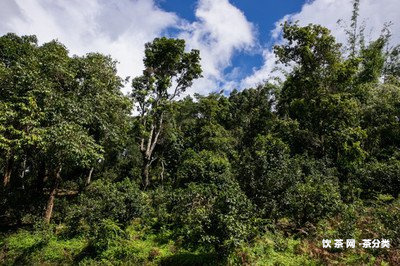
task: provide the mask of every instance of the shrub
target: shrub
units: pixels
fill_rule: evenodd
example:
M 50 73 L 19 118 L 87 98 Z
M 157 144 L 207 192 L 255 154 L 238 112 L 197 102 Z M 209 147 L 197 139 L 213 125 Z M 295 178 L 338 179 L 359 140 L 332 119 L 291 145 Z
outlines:
M 336 214 L 342 205 L 338 181 L 335 170 L 327 167 L 323 162 L 308 159 L 303 156 L 296 158 L 299 176 L 296 184 L 286 191 L 285 201 L 286 213 L 290 217 L 300 226 L 306 224 L 307 222 L 314 223 L 327 216 Z
M 105 219 L 100 222 L 92 240 L 92 244 L 91 244 L 95 249 L 96 253 L 100 254 L 102 252 L 106 250 L 112 246 L 110 245 L 115 245 L 118 240 L 122 240 L 125 236 L 125 232 L 113 221 L 109 219 Z
M 386 239 L 390 239 L 392 247 L 400 247 L 400 229 L 399 225 L 400 217 L 400 198 L 398 198 L 388 205 L 386 202 L 381 202 L 377 204 L 379 204 L 375 210 L 375 215 L 380 221 L 384 226 L 382 231 L 382 227 L 378 233 L 382 236 L 381 237 Z
M 257 207 L 259 215 L 264 218 L 276 218 L 281 216 L 283 211 L 282 207 L 285 196 L 285 192 L 296 182 L 296 169 L 292 167 L 290 159 L 288 146 L 280 139 L 270 134 L 266 135 L 260 135 L 255 139 L 252 147 L 243 154 L 245 154 L 240 163 L 238 174 L 238 179 L 246 194 Z
M 339 187 L 335 169 L 329 168 L 326 162 L 312 159 L 305 155 L 301 156 L 290 157 L 289 147 L 281 139 L 269 134 L 256 136 L 252 148 L 248 150 L 244 158 L 238 178 L 247 195 L 258 208 L 259 215 L 263 218 L 272 218 L 277 219 L 287 216 L 293 219 L 295 223 L 299 225 L 308 222 L 314 222 L 338 210 L 340 203 Z
M 171 218 L 174 229 L 174 235 L 183 241 L 184 245 L 192 249 L 201 248 L 206 251 L 214 250 L 222 255 L 226 255 L 228 251 L 247 238 L 252 233 L 251 226 L 251 221 L 252 205 L 240 188 L 237 182 L 234 180 L 230 171 L 230 164 L 226 159 L 208 151 L 203 151 L 198 154 L 192 154 L 192 156 L 186 159 L 179 170 L 179 177 L 183 184 L 182 187 L 175 190 L 170 205 Z
M 184 154 L 185 159 L 179 168 L 177 176 L 179 185 L 183 186 L 188 184 L 192 182 L 211 183 L 218 183 L 224 180 L 232 178 L 231 171 L 231 167 L 229 161 L 225 157 L 218 155 L 211 151 L 204 150 L 198 153 L 194 152 L 193 150 L 189 149 Z
M 172 217 L 175 230 L 175 236 L 182 239 L 185 246 L 194 249 L 198 247 L 202 247 L 206 250 L 213 248 L 221 254 L 233 247 L 237 246 L 241 241 L 246 239 L 251 233 L 251 204 L 246 198 L 237 185 L 229 184 L 219 186 L 212 184 L 196 184 L 192 183 L 185 189 L 180 189 L 176 191 L 175 198 L 172 202 Z
M 99 180 L 92 183 L 84 193 L 79 196 L 78 203 L 70 208 L 67 218 L 68 223 L 72 229 L 82 229 L 82 225 L 96 226 L 104 220 L 109 219 L 121 224 L 126 224 L 133 219 L 139 217 L 145 213 L 146 209 L 146 201 L 143 192 L 140 191 L 138 185 L 128 179 L 126 179 L 120 182 L 112 183 L 106 180 L 103 181 Z
M 362 196 L 370 199 L 379 194 L 390 194 L 395 197 L 399 196 L 400 190 L 400 161 L 395 159 L 391 159 L 384 162 L 380 162 L 376 161 L 368 164 L 363 168 L 359 170 L 357 177 L 358 184 L 363 189 Z

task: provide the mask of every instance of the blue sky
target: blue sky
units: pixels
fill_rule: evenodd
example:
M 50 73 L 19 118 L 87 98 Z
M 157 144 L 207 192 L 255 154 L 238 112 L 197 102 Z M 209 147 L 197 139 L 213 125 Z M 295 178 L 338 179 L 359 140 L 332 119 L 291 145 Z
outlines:
M 231 0 L 230 3 L 238 8 L 244 13 L 248 20 L 256 24 L 259 29 L 261 40 L 268 41 L 270 36 L 270 31 L 275 27 L 274 23 L 280 19 L 285 15 L 300 11 L 302 6 L 307 1 L 301 0 Z M 175 12 L 184 18 L 190 21 L 194 21 L 196 18 L 194 13 L 198 2 L 194 0 L 158 0 L 157 3 L 161 8 L 171 12 Z
M 243 11 L 247 18 L 255 24 L 257 28 L 258 40 L 263 47 L 270 47 L 274 44 L 271 39 L 271 31 L 275 28 L 275 24 L 279 19 L 288 14 L 299 12 L 305 1 L 301 0 L 283 0 L 279 1 L 273 0 L 255 0 L 250 2 L 253 4 L 249 4 L 250 1 L 246 0 L 236 0 L 230 2 Z M 241 53 L 234 55 L 232 61 L 232 67 L 228 68 L 228 72 L 233 66 L 240 66 L 242 70 L 242 78 L 251 74 L 253 68 L 261 67 L 263 63 L 263 58 L 261 54 L 257 53 Z
M 305 1 L 301 0 L 279 0 L 281 1 L 273 0 L 236 0 L 230 2 L 240 9 L 245 15 L 247 19 L 253 23 L 257 29 L 258 41 L 262 47 L 270 47 L 274 44 L 271 38 L 271 31 L 275 28 L 275 24 L 279 19 L 288 14 L 299 12 Z M 263 58 L 262 54 L 255 52 L 248 52 L 246 53 L 238 53 L 233 55 L 232 62 L 232 66 L 228 67 L 224 72 L 229 72 L 235 67 L 240 67 L 241 71 L 241 78 L 250 75 L 253 68 L 261 67 L 263 63 Z M 178 0 L 177 0 L 169 1 L 176 7 Z
M 141 74 L 143 67 L 144 43 L 152 41 L 155 37 L 166 36 L 185 39 L 188 49 L 199 49 L 202 56 L 203 78 L 196 81 L 186 94 L 199 93 L 205 94 L 223 89 L 227 92 L 235 88 L 240 89 L 256 86 L 275 76 L 273 71 L 276 59 L 271 49 L 273 45 L 282 43 L 279 24 L 286 20 L 299 21 L 303 25 L 310 23 L 320 24 L 329 28 L 340 43 L 346 40 L 345 32 L 337 24 L 338 18 L 348 22 L 351 15 L 352 0 L 166 0 L 43 0 L 0 0 L 0 35 L 11 32 L 21 35 L 36 35 L 41 43 L 57 39 L 68 47 L 70 54 L 84 55 L 89 52 L 99 52 L 110 55 L 119 62 L 117 71 L 121 77 L 129 76 L 133 77 Z M 378 36 L 383 24 L 392 21 L 392 44 L 400 43 L 400 0 L 360 0 L 360 18 L 365 24 L 369 38 L 373 39 Z M 129 88 L 125 87 L 123 92 L 128 92 Z
M 270 47 L 274 44 L 271 39 L 271 32 L 275 27 L 275 23 L 288 14 L 299 12 L 306 1 L 304 0 L 246 0 L 231 0 L 230 3 L 244 13 L 248 21 L 252 22 L 256 29 L 257 38 L 258 44 L 262 47 Z M 263 66 L 263 57 L 261 52 L 256 50 L 254 51 L 247 51 L 233 54 L 231 60 L 231 64 L 224 69 L 224 74 L 229 75 L 234 68 L 240 68 L 240 72 L 237 79 L 243 78 L 251 74 L 253 69 Z M 181 17 L 189 21 L 195 21 L 196 19 L 195 12 L 198 1 L 192 0 L 188 0 L 184 1 L 180 0 L 159 0 L 157 3 L 161 8 L 168 11 L 177 13 Z

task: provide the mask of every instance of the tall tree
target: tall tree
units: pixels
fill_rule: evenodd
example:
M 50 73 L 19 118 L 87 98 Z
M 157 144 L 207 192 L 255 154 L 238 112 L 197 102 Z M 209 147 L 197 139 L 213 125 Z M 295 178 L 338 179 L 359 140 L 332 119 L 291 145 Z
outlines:
M 276 46 L 275 50 L 280 62 L 295 66 L 283 84 L 278 105 L 278 111 L 283 117 L 298 120 L 300 129 L 306 131 L 304 142 L 309 144 L 303 146 L 305 150 L 312 153 L 318 157 L 328 156 L 342 168 L 350 168 L 355 164 L 360 163 L 365 155 L 362 146 L 362 141 L 365 137 L 365 131 L 360 128 L 360 102 L 355 96 L 357 87 L 353 86 L 358 70 L 358 60 L 353 60 L 353 58 L 345 59 L 341 53 L 340 46 L 327 28 L 317 25 L 310 25 L 303 27 L 293 24 L 286 23 L 283 29 L 284 37 L 287 41 L 285 45 Z
M 116 63 L 110 57 L 94 53 L 79 57 L 70 57 L 65 46 L 55 40 L 38 46 L 36 36 L 19 36 L 9 34 L 0 38 L 0 150 L 1 158 L 0 163 L 4 186 L 15 189 L 8 184 L 14 184 L 13 177 L 21 183 L 21 188 L 28 189 L 36 186 L 34 199 L 40 201 L 43 195 L 48 196 L 45 217 L 46 222 L 50 220 L 57 190 L 63 184 L 62 175 L 73 182 L 79 183 L 82 177 L 89 181 L 94 167 L 103 156 L 105 150 L 114 145 L 120 147 L 126 135 L 132 105 L 130 99 L 122 94 L 120 90 L 123 84 L 122 79 L 116 74 Z M 28 168 L 28 177 L 24 174 Z
M 39 62 L 37 58 L 37 40 L 35 36 L 26 36 L 20 37 L 14 34 L 8 34 L 0 38 L 0 140 L 0 153 L 2 158 L 4 158 L 3 167 L 3 185 L 6 187 L 10 184 L 12 173 L 18 159 L 26 156 L 27 149 L 40 138 L 33 128 L 38 125 L 40 117 L 42 116 L 37 102 L 38 96 L 45 86 L 39 70 Z
M 163 126 L 166 113 L 170 105 L 171 101 L 178 97 L 190 87 L 195 79 L 201 77 L 202 70 L 200 64 L 200 56 L 198 50 L 192 50 L 189 52 L 185 52 L 185 41 L 177 39 L 169 39 L 164 37 L 154 39 L 154 41 L 145 45 L 145 54 L 144 63 L 145 69 L 142 76 L 136 77 L 132 83 L 133 90 L 132 95 L 139 113 L 138 117 L 142 132 L 140 143 L 140 148 L 142 155 L 143 162 L 142 175 L 142 183 L 145 188 L 150 184 L 149 173 L 150 166 L 155 159 L 153 152 L 160 136 Z
M 68 52 L 62 45 L 56 42 L 51 42 L 40 47 L 42 64 L 46 68 L 42 69 L 44 78 L 48 79 L 50 93 L 46 96 L 43 106 L 46 115 L 42 122 L 43 136 L 43 142 L 40 147 L 42 157 L 47 159 L 46 168 L 49 176 L 45 178 L 50 187 L 46 208 L 45 217 L 46 223 L 50 220 L 57 190 L 62 183 L 62 173 L 68 174 L 73 173 L 74 169 L 86 174 L 86 183 L 89 183 L 94 166 L 103 157 L 105 145 L 118 144 L 123 137 L 131 108 L 130 99 L 121 94 L 122 79 L 116 75 L 116 62 L 109 57 L 99 54 L 91 54 L 81 57 L 69 57 Z M 82 174 L 73 176 L 72 180 L 81 178 Z

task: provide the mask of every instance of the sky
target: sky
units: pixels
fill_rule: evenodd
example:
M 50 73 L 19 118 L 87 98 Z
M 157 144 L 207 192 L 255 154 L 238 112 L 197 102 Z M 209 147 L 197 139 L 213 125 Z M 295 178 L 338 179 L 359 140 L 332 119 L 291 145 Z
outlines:
M 199 49 L 202 58 L 203 78 L 196 81 L 186 94 L 200 93 L 205 94 L 223 89 L 228 93 L 234 89 L 242 89 L 257 86 L 276 75 L 273 70 L 276 65 L 276 59 L 272 51 L 274 45 L 283 43 L 280 24 L 285 21 L 298 21 L 302 26 L 311 23 L 320 24 L 330 29 L 339 42 L 346 42 L 343 26 L 349 23 L 352 10 L 352 0 L 182 0 L 0 0 L 0 35 L 12 32 L 22 35 L 36 35 L 41 44 L 56 39 L 69 49 L 71 55 L 83 55 L 89 52 L 100 52 L 111 56 L 118 61 L 118 74 L 124 78 L 128 76 L 133 77 L 140 75 L 143 69 L 144 44 L 162 36 L 185 39 L 188 49 Z M 373 39 L 379 36 L 384 23 L 391 22 L 392 45 L 400 43 L 400 0 L 360 0 L 360 21 L 365 24 L 367 39 Z M 342 27 L 337 24 L 339 19 L 343 19 Z M 124 93 L 129 92 L 129 87 L 124 87 Z

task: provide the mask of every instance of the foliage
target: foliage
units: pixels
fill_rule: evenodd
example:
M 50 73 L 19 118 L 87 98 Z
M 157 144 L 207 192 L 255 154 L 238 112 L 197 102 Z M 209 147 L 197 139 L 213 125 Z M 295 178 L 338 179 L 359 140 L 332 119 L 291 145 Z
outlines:
M 200 54 L 198 50 L 192 50 L 189 52 L 185 52 L 185 40 L 169 39 L 165 38 L 157 38 L 151 43 L 145 44 L 145 57 L 143 61 L 145 66 L 142 76 L 136 77 L 132 82 L 132 97 L 137 106 L 141 134 L 140 147 L 142 154 L 143 165 L 142 174 L 142 183 L 145 188 L 150 184 L 149 173 L 150 166 L 154 160 L 154 155 L 153 153 L 159 139 L 164 123 L 165 116 L 173 99 L 180 96 L 186 89 L 192 85 L 193 81 L 201 76 Z M 174 85 L 173 92 L 169 92 Z
M 300 165 L 302 172 L 300 179 L 301 180 L 288 190 L 285 199 L 287 202 L 287 207 L 288 215 L 294 219 L 295 223 L 302 225 L 309 223 L 314 223 L 323 218 L 335 215 L 340 210 L 341 204 L 341 200 L 338 181 L 335 171 L 326 167 L 324 164 L 303 158 L 301 158 Z
M 135 218 L 141 217 L 146 210 L 146 198 L 139 189 L 138 185 L 127 179 L 120 182 L 100 181 L 94 181 L 87 189 L 84 193 L 79 196 L 77 203 L 71 206 L 68 212 L 67 222 L 70 226 L 72 231 L 77 230 L 79 231 L 79 226 L 88 226 L 94 230 L 99 230 L 98 226 L 107 228 L 106 225 L 108 220 L 114 221 L 122 224 L 126 224 L 130 221 Z
M 234 180 L 230 172 L 230 166 L 226 159 L 220 157 L 208 151 L 203 151 L 198 154 L 193 153 L 184 161 L 178 174 L 179 182 L 183 187 L 175 190 L 171 203 L 171 217 L 176 237 L 181 238 L 186 247 L 197 248 L 202 247 L 207 251 L 207 247 L 212 247 L 221 255 L 238 245 L 242 241 L 251 235 L 252 231 L 251 217 L 252 205 L 250 201 L 248 201 L 238 185 Z
M 132 93 L 125 97 L 120 90 L 128 82 L 117 75 L 117 62 L 108 56 L 92 52 L 84 56 L 70 56 L 66 47 L 57 41 L 40 44 L 35 36 L 18 36 L 12 33 L 0 37 L 0 171 L 3 181 L 0 190 L 0 264 L 162 265 L 264 265 L 379 264 L 399 265 L 400 124 L 399 46 L 388 48 L 388 29 L 377 39 L 367 43 L 362 26 L 358 26 L 359 1 L 355 0 L 351 26 L 346 32 L 349 44 L 338 44 L 329 30 L 319 25 L 302 26 L 288 22 L 283 25 L 283 41 L 273 49 L 278 61 L 287 66 L 284 80 L 238 91 L 180 97 L 201 75 L 200 55 L 198 50 L 186 51 L 185 42 L 179 39 L 157 38 L 145 45 L 144 73 L 132 80 Z M 392 247 L 388 249 L 323 249 L 322 239 L 346 238 L 359 240 L 389 238 Z

